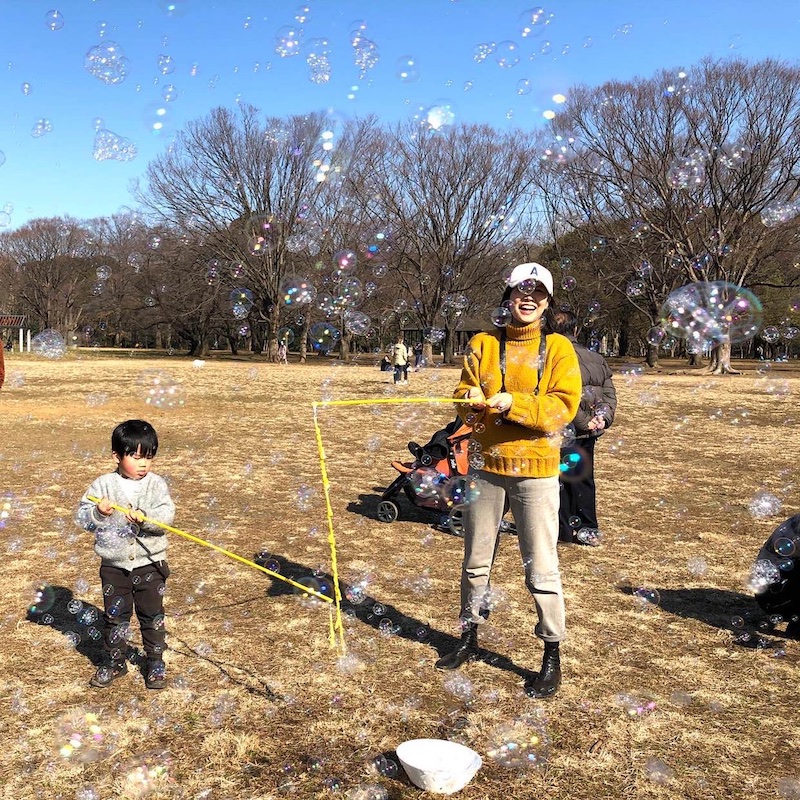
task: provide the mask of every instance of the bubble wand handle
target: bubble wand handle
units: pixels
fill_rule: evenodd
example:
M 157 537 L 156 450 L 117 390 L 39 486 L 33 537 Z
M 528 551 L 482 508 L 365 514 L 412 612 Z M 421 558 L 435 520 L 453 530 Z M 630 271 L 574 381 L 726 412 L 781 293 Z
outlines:
M 143 520 L 164 530 L 178 535 L 198 544 L 205 546 L 241 563 L 256 569 L 272 577 L 290 585 L 300 590 L 305 594 L 311 595 L 328 603 L 333 603 L 333 598 L 283 576 L 253 561 L 179 529 L 145 516 Z M 124 514 L 128 513 L 130 509 L 112 503 L 112 508 Z M 86 496 L 91 502 L 98 503 L 101 499 L 91 496 Z

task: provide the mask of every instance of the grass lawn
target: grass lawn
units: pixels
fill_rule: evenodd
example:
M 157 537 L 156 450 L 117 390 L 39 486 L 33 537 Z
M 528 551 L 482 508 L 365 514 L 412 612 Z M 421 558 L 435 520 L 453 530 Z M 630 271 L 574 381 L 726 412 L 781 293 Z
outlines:
M 178 509 L 174 526 L 242 556 L 275 559 L 282 575 L 330 583 L 331 563 L 325 502 L 311 403 L 321 399 L 450 397 L 458 370 L 440 366 L 409 375 L 409 386 L 394 387 L 368 356 L 349 366 L 328 358 L 281 366 L 254 359 L 153 357 L 142 351 L 112 355 L 77 351 L 58 361 L 12 354 L 0 398 L 0 487 L 4 512 L 0 532 L 7 581 L 0 596 L 0 674 L 5 755 L 0 762 L 2 798 L 84 800 L 149 797 L 221 800 L 260 800 L 285 796 L 371 800 L 428 797 L 409 783 L 393 752 L 401 741 L 421 737 L 449 738 L 469 745 L 484 757 L 484 765 L 459 797 L 510 800 L 596 798 L 800 798 L 797 680 L 800 642 L 763 628 L 764 619 L 746 586 L 750 566 L 765 539 L 781 520 L 797 512 L 798 373 L 789 365 L 744 365 L 743 375 L 712 379 L 671 362 L 655 373 L 613 363 L 620 404 L 615 424 L 596 445 L 596 466 L 603 544 L 597 548 L 566 546 L 560 550 L 569 637 L 562 648 L 563 688 L 548 702 L 528 700 L 522 689 L 525 674 L 539 667 L 541 653 L 514 537 L 505 534 L 492 577 L 499 602 L 482 636 L 483 658 L 452 675 L 437 672 L 433 662 L 456 642 L 461 539 L 434 527 L 437 517 L 400 499 L 400 519 L 388 525 L 375 519 L 380 492 L 396 475 L 390 464 L 453 418 L 452 406 L 418 403 L 321 408 L 318 413 L 328 472 L 340 580 L 352 600 L 343 602 L 346 657 L 329 645 L 329 606 L 295 593 L 290 586 L 178 535 L 169 534 L 167 690 L 149 692 L 135 668 L 104 691 L 87 686 L 101 654 L 93 620 L 103 602 L 92 538 L 72 521 L 78 499 L 96 476 L 111 469 L 110 432 L 119 421 L 136 416 L 153 422 L 162 440 L 154 470 L 168 479 Z M 541 767 L 508 766 L 491 759 L 512 724 Z M 772 516 L 754 515 L 750 505 L 764 491 L 772 496 Z M 46 607 L 41 614 L 28 611 L 37 596 Z M 135 621 L 131 648 L 142 647 Z

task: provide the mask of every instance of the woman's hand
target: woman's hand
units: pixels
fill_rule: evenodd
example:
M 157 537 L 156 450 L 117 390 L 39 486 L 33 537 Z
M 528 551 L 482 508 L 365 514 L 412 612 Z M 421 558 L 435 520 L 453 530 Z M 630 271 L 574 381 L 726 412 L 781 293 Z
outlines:
M 479 387 L 471 387 L 468 391 L 464 398 L 470 402 L 470 407 L 474 410 L 483 410 L 486 405 L 486 399 L 482 391 Z
M 513 396 L 507 392 L 501 392 L 494 395 L 486 401 L 486 406 L 494 409 L 499 413 L 503 414 L 509 411 L 513 402 Z

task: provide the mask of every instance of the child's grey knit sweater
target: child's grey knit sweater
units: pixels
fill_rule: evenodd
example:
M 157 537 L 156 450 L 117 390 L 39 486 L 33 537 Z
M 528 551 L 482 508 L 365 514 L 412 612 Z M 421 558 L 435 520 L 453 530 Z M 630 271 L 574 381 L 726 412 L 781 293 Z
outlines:
M 129 524 L 121 512 L 115 511 L 107 518 L 99 513 L 95 504 L 87 497 L 106 498 L 117 505 L 141 510 L 145 516 L 168 526 L 174 520 L 175 507 L 164 479 L 151 472 L 140 480 L 133 480 L 122 477 L 117 471 L 100 476 L 94 481 L 81 500 L 78 515 L 79 524 L 87 530 L 95 533 L 95 550 L 104 564 L 130 570 L 166 559 L 167 541 L 163 529 L 145 522 L 141 527 Z

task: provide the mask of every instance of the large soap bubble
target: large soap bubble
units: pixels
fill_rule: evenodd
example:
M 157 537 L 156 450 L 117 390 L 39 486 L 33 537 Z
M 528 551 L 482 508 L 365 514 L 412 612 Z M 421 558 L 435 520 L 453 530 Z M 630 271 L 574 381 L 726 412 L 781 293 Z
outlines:
M 63 357 L 66 352 L 66 343 L 63 336 L 57 331 L 52 329 L 47 329 L 37 334 L 31 341 L 31 350 L 35 353 L 51 359 L 58 359 Z
M 752 292 L 735 284 L 721 281 L 690 283 L 671 292 L 662 308 L 662 327 L 674 336 L 686 339 L 697 344 L 718 344 L 726 340 L 733 344 L 742 342 L 753 337 L 761 327 L 763 316 L 762 303 Z

